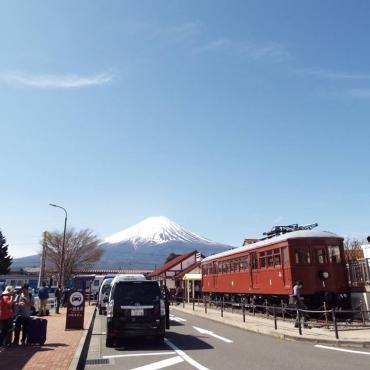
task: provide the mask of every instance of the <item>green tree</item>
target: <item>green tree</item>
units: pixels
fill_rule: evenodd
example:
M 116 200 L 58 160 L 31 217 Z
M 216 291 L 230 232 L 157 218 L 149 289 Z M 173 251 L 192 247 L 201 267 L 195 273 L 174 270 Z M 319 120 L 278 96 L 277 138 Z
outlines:
M 8 254 L 8 245 L 5 238 L 0 229 L 0 274 L 8 274 L 10 271 L 10 267 L 12 263 L 12 259 Z
M 177 257 L 181 255 L 177 254 L 176 254 L 172 252 L 173 253 L 170 253 L 168 257 L 166 259 L 165 264 Z

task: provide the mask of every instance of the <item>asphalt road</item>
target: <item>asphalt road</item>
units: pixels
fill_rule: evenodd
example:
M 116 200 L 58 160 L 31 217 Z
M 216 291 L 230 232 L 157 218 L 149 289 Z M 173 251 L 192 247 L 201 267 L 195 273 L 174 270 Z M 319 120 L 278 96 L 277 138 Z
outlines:
M 308 343 L 281 340 L 267 336 L 251 333 L 247 331 L 183 313 L 172 308 L 171 315 L 171 328 L 166 334 L 166 342 L 162 345 L 158 345 L 149 340 L 139 339 L 126 342 L 116 348 L 105 348 L 106 317 L 97 315 L 90 344 L 86 369 L 116 369 L 152 370 L 165 368 L 172 369 L 228 370 L 237 369 L 297 369 L 301 370 L 310 369 L 330 370 L 369 369 L 370 353 L 369 349 L 337 348 L 332 348 L 328 346 L 318 346 Z

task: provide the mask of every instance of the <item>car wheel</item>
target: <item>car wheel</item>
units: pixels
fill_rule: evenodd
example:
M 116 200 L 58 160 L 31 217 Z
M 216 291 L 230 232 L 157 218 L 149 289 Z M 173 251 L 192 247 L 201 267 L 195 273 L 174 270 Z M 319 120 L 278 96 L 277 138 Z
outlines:
M 113 347 L 114 347 L 114 342 L 113 338 L 107 337 L 106 340 L 106 347 L 110 348 Z
M 156 343 L 161 344 L 165 343 L 164 342 L 164 338 L 165 338 L 164 334 L 159 334 L 161 335 L 158 335 L 155 337 Z

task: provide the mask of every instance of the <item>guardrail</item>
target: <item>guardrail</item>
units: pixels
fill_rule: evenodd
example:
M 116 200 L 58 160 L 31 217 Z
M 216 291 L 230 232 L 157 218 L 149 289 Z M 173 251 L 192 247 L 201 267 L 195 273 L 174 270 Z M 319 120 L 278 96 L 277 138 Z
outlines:
M 278 330 L 278 320 L 285 321 L 287 320 L 294 321 L 300 336 L 302 334 L 302 326 L 308 326 L 307 322 L 313 323 L 315 326 L 324 327 L 333 331 L 336 339 L 339 339 L 339 331 L 351 328 L 363 328 L 370 327 L 370 311 L 366 310 L 345 310 L 332 308 L 328 309 L 325 302 L 322 309 L 318 310 L 311 310 L 289 306 L 283 302 L 279 305 L 260 304 L 241 302 L 234 302 L 222 300 L 198 299 L 190 299 L 193 311 L 195 310 L 195 305 L 204 307 L 204 310 L 207 315 L 208 308 L 214 308 L 219 311 L 222 318 L 225 311 L 229 310 L 233 312 L 241 313 L 243 322 L 246 322 L 246 316 L 251 315 L 262 315 L 273 320 L 274 329 Z M 181 305 L 185 308 L 186 298 L 174 297 L 171 301 L 172 305 Z M 356 319 L 360 316 L 360 320 Z

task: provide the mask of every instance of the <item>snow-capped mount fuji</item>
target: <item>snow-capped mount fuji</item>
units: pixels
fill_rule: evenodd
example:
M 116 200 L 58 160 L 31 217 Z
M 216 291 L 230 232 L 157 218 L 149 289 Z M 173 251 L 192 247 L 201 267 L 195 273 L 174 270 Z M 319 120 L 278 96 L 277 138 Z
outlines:
M 148 268 L 150 269 L 163 264 L 170 253 L 183 254 L 191 251 L 196 250 L 207 256 L 216 253 L 232 248 L 223 244 L 211 241 L 188 230 L 167 218 L 163 216 L 157 217 L 150 217 L 120 232 L 114 234 L 106 238 L 101 246 L 104 250 L 103 257 L 97 266 L 121 268 Z
M 158 217 L 150 217 L 137 224 L 122 231 L 114 234 L 104 239 L 100 246 L 104 251 L 101 260 L 92 267 L 108 269 L 108 268 L 141 269 L 153 269 L 164 264 L 165 260 L 171 253 L 182 254 L 196 250 L 206 256 L 217 253 L 222 252 L 231 248 L 230 246 L 211 241 L 192 232 L 163 216 Z M 39 255 L 34 256 L 29 256 L 14 260 L 12 267 L 27 267 L 38 266 L 39 262 Z
M 147 245 L 158 245 L 174 241 L 180 241 L 185 243 L 214 244 L 215 243 L 194 233 L 187 230 L 164 216 L 160 216 L 158 217 L 150 217 L 135 225 L 123 231 L 117 233 L 105 239 L 105 242 L 112 244 L 121 243 L 131 243 L 136 248 Z

